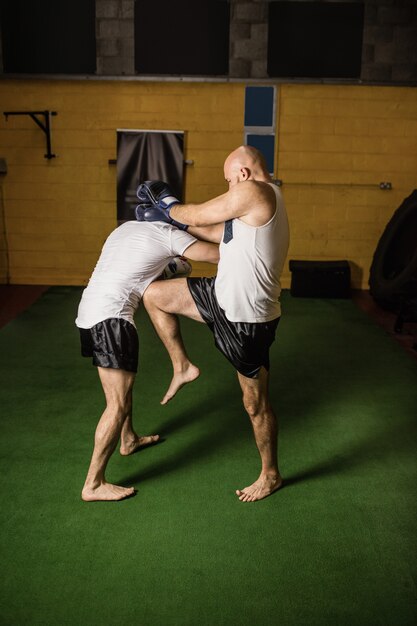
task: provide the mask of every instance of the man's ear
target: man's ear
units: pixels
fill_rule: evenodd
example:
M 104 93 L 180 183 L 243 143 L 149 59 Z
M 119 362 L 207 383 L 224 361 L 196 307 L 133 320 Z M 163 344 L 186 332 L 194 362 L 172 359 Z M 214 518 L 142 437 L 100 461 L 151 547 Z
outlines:
M 250 169 L 246 167 L 241 167 L 240 169 L 241 181 L 245 181 L 249 179 L 251 175 Z

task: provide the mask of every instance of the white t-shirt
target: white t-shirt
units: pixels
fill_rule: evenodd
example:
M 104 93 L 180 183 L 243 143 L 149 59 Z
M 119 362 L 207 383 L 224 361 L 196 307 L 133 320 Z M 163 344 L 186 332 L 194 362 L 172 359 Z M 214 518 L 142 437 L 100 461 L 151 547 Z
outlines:
M 123 318 L 134 325 L 134 314 L 148 285 L 158 277 L 173 257 L 182 255 L 187 248 L 197 240 L 192 235 L 162 222 L 153 223 L 129 221 L 114 230 L 106 240 L 99 259 L 87 286 L 83 292 L 75 323 L 80 328 L 89 328 L 108 318 Z
M 289 241 L 289 226 L 284 202 L 279 188 L 271 183 L 276 195 L 276 212 L 267 224 L 255 228 L 239 219 L 232 220 L 233 237 L 228 243 L 220 242 L 220 258 L 215 286 L 216 296 L 220 306 L 225 312 L 227 319 L 232 322 L 263 323 L 281 316 L 281 308 L 279 300 L 281 289 L 280 278 L 288 251 Z

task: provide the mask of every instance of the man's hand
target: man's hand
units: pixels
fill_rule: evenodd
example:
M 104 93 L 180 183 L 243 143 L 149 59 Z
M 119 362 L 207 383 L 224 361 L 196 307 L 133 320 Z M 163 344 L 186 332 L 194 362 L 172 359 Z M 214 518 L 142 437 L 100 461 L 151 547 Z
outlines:
M 135 216 L 137 221 L 142 222 L 156 222 L 158 221 L 167 223 L 178 228 L 182 230 L 187 230 L 188 226 L 174 220 L 170 217 L 166 210 L 162 209 L 157 206 L 154 206 L 150 204 L 139 204 L 135 210 Z
M 187 230 L 188 226 L 174 220 L 170 217 L 170 209 L 181 202 L 176 198 L 168 185 L 162 181 L 146 181 L 140 184 L 137 190 L 137 196 L 140 202 L 135 211 L 137 221 L 162 221 L 173 225 L 183 230 Z

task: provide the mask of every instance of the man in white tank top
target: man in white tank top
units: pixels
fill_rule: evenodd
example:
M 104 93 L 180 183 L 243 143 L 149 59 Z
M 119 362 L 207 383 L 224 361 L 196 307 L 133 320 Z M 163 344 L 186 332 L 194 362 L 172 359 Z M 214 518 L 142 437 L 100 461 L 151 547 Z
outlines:
M 288 222 L 284 203 L 279 189 L 272 183 L 263 157 L 259 151 L 248 146 L 241 146 L 228 156 L 224 165 L 224 175 L 229 187 L 229 192 L 201 204 L 182 204 L 165 189 L 156 181 L 148 181 L 142 185 L 143 211 L 137 217 L 148 221 L 161 220 L 184 227 L 189 224 L 189 231 L 196 236 L 220 243 L 220 257 L 217 278 L 177 279 L 175 286 L 165 282 L 154 282 L 148 289 L 144 297 L 144 302 L 155 327 L 171 358 L 174 369 L 174 376 L 162 403 L 167 403 L 187 380 L 188 371 L 195 367 L 190 361 L 182 344 L 177 341 L 178 329 L 177 313 L 207 324 L 213 333 L 216 346 L 235 367 L 243 394 L 244 406 L 252 422 L 255 438 L 262 464 L 260 476 L 251 486 L 235 491 L 240 500 L 247 502 L 262 499 L 277 490 L 282 484 L 277 458 L 277 421 L 268 397 L 269 349 L 274 339 L 281 312 L 279 297 L 281 289 L 280 278 L 287 254 L 289 242 Z
M 80 333 L 82 356 L 90 357 L 97 368 L 107 404 L 96 429 L 94 449 L 81 498 L 86 501 L 107 500 L 119 500 L 133 495 L 134 489 L 111 484 L 105 478 L 106 465 L 120 438 L 120 454 L 125 455 L 132 454 L 139 448 L 157 441 L 160 436 L 139 437 L 133 428 L 132 419 L 132 391 L 138 364 L 139 342 L 134 319 L 134 315 L 149 284 L 160 276 L 164 269 L 173 258 L 185 254 L 190 260 L 218 262 L 218 246 L 197 240 L 190 234 L 167 224 L 159 223 L 139 223 L 135 221 L 128 221 L 114 230 L 106 240 L 99 259 L 80 301 L 76 323 Z M 198 376 L 198 369 L 190 367 L 187 382 Z

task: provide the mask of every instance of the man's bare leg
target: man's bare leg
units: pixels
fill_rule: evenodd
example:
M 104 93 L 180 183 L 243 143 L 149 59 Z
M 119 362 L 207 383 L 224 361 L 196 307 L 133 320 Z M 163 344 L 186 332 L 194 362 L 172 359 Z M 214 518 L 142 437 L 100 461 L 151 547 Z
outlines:
M 128 410 L 129 412 L 125 420 L 121 431 L 120 454 L 124 456 L 130 455 L 136 452 L 138 449 L 143 448 L 155 443 L 160 439 L 159 435 L 141 436 L 138 435 L 133 428 L 132 419 L 132 390 L 130 390 L 128 401 Z
M 180 314 L 200 322 L 205 323 L 200 315 L 188 288 L 186 279 L 174 279 L 170 281 L 157 281 L 151 284 L 145 292 L 143 300 L 145 307 L 160 338 L 167 350 L 173 366 L 173 377 L 169 387 L 161 402 L 164 405 L 172 399 L 181 387 L 197 378 L 200 374 L 199 370 L 190 360 L 186 352 L 181 335 L 179 323 L 176 314 Z
M 241 490 L 236 490 L 239 500 L 247 502 L 263 499 L 281 487 L 282 479 L 279 472 L 277 458 L 277 444 L 278 434 L 277 421 L 268 397 L 268 373 L 262 366 L 257 379 L 248 378 L 238 373 L 239 382 L 243 392 L 243 400 L 245 408 L 251 420 L 256 443 L 261 459 L 262 467 L 260 476 L 253 484 Z
M 134 494 L 134 487 L 126 488 L 108 483 L 105 478 L 105 470 L 110 457 L 115 449 L 120 436 L 123 424 L 129 412 L 129 397 L 131 406 L 131 393 L 135 377 L 134 373 L 122 370 L 97 367 L 106 400 L 106 407 L 97 426 L 95 434 L 95 444 L 86 480 L 82 492 L 82 499 L 86 501 L 104 500 L 109 501 L 120 500 Z

